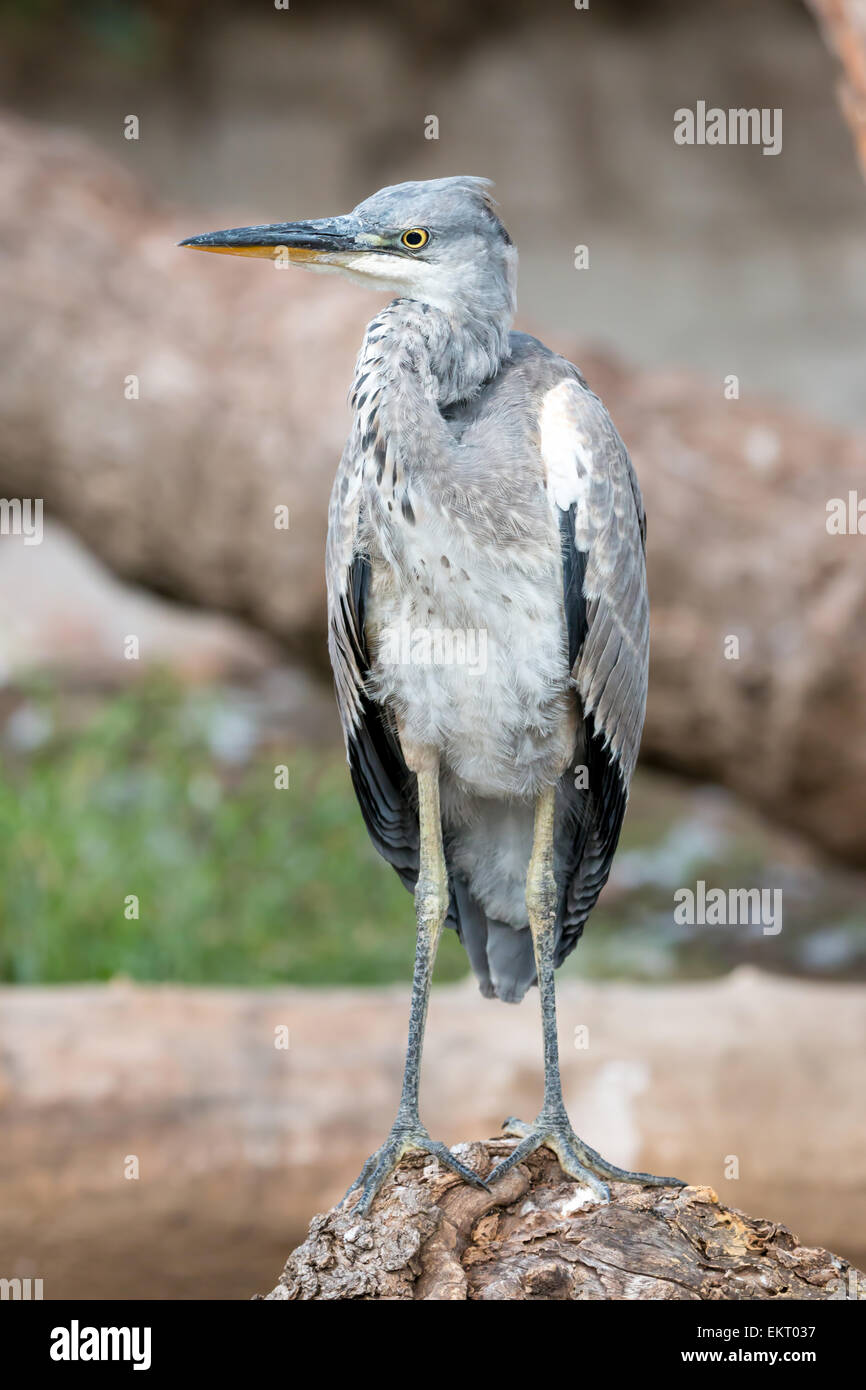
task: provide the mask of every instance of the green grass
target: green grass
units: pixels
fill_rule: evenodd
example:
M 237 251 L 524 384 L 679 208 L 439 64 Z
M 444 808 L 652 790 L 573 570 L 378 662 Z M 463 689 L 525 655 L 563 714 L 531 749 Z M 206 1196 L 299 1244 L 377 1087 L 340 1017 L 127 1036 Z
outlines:
M 368 841 L 341 750 L 302 750 L 266 739 L 262 704 L 250 690 L 182 691 L 165 678 L 152 678 L 129 694 L 101 697 L 35 688 L 5 722 L 0 709 L 0 980 L 35 983 L 108 979 L 120 975 L 140 980 L 235 984 L 409 984 L 415 936 L 412 899 Z M 843 979 L 866 978 L 866 938 L 860 878 L 819 865 L 790 866 L 756 818 L 733 803 L 656 774 L 638 774 L 611 884 L 594 911 L 584 939 L 563 967 L 563 975 L 652 980 L 718 975 L 745 961 L 776 971 Z M 785 885 L 785 930 L 777 937 L 746 929 L 683 928 L 674 924 L 672 893 L 700 877 L 714 885 Z M 438 982 L 464 978 L 469 966 L 454 933 L 445 931 L 435 974 Z M 289 765 L 290 787 L 274 788 L 276 764 Z M 127 918 L 124 905 L 131 894 L 139 899 L 139 918 Z
M 59 732 L 23 757 L 3 757 L 0 778 L 0 979 L 18 982 L 54 982 L 127 976 L 135 979 L 242 984 L 406 982 L 411 974 L 415 924 L 411 897 L 369 845 L 341 753 L 314 754 L 270 748 L 257 751 L 240 771 L 219 763 L 208 743 L 208 722 L 219 710 L 214 696 L 185 697 L 159 681 L 134 694 L 112 698 L 79 727 Z M 460 978 L 468 967 L 456 939 L 448 932 L 437 970 L 438 979 Z M 62 725 L 63 700 L 45 692 L 31 699 L 40 716 Z M 274 789 L 274 766 L 281 762 L 290 766 L 290 789 Z M 139 920 L 125 917 L 125 899 L 139 897 Z

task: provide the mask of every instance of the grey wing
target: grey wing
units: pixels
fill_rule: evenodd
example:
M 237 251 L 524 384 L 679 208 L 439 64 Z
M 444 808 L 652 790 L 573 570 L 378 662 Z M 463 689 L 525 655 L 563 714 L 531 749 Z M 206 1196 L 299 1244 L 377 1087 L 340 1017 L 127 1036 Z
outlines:
M 559 524 L 563 559 L 563 590 L 573 680 L 582 716 L 572 767 L 561 778 L 558 800 L 557 869 L 561 892 L 557 964 L 572 950 L 609 874 L 627 803 L 629 786 L 637 758 L 646 704 L 649 646 L 649 615 L 644 552 L 646 524 L 639 488 L 628 454 L 602 403 L 576 375 L 562 381 L 544 396 L 540 419 L 541 449 L 549 496 Z
M 336 476 L 330 500 L 326 563 L 328 602 L 329 651 L 353 786 L 371 839 L 378 852 L 391 863 L 408 889 L 414 888 L 418 871 L 418 821 L 411 779 L 387 711 L 368 696 L 369 658 L 365 624 L 370 575 L 369 560 L 359 547 L 362 498 L 363 457 L 354 438 L 347 444 Z

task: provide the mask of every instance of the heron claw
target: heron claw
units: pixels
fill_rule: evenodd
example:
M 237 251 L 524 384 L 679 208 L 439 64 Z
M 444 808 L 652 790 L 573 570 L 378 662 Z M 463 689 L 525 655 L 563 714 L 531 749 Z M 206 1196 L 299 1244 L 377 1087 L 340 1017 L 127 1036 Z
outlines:
M 545 1145 L 554 1152 L 564 1173 L 569 1177 L 588 1186 L 603 1203 L 610 1201 L 610 1190 L 606 1180 L 656 1186 L 685 1186 L 681 1179 L 622 1169 L 609 1162 L 576 1136 L 564 1111 L 548 1116 L 543 1111 L 532 1126 L 511 1116 L 503 1125 L 503 1132 L 520 1140 L 512 1152 L 488 1174 L 487 1181 L 491 1186 L 510 1169 L 540 1147 Z
M 366 1161 L 359 1175 L 347 1190 L 338 1206 L 342 1208 L 358 1188 L 364 1189 L 352 1208 L 353 1214 L 362 1215 L 366 1214 L 389 1176 L 395 1171 L 404 1155 L 414 1151 L 422 1151 L 437 1159 L 440 1164 L 454 1172 L 466 1182 L 481 1189 L 488 1190 L 488 1182 L 454 1156 L 444 1143 L 431 1139 L 425 1128 L 420 1123 L 407 1127 L 395 1125 L 384 1143 Z

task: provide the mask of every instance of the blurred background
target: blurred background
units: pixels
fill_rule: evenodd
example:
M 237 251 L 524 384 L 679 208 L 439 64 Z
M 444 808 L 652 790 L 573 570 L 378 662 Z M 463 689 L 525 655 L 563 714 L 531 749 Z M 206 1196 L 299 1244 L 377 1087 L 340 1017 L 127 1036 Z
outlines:
M 857 41 L 794 0 L 692 4 L 393 4 L 81 3 L 74 9 L 46 0 L 0 10 L 0 219 L 3 379 L 0 389 L 0 494 L 45 500 L 43 538 L 0 534 L 0 1094 L 6 1155 L 0 1176 L 0 1277 L 43 1277 L 46 1297 L 242 1297 L 268 1288 L 313 1211 L 331 1205 L 390 1123 L 399 1080 L 413 942 L 411 900 L 368 845 L 348 780 L 326 665 L 322 567 L 327 492 L 345 432 L 352 358 L 377 299 L 324 278 L 175 250 L 178 238 L 218 227 L 343 212 L 387 182 L 464 172 L 489 176 L 520 255 L 520 323 L 574 356 L 608 404 L 635 458 L 647 500 L 654 645 L 647 741 L 614 871 L 582 944 L 563 968 L 562 1038 L 592 1018 L 593 1045 L 566 1060 L 575 1128 L 616 1160 L 712 1183 L 726 1202 L 793 1225 L 802 1238 L 866 1260 L 862 1103 L 866 1030 L 866 776 L 863 536 L 827 536 L 826 502 L 865 485 L 866 194 L 843 59 Z M 457 940 L 445 934 L 430 1025 L 428 1127 L 450 1143 L 495 1131 L 503 1115 L 538 1104 L 540 1054 L 535 997 L 508 1011 L 478 997 Z M 782 889 L 784 930 L 676 925 L 672 894 L 702 878 L 710 886 Z M 783 150 L 675 145 L 672 112 L 697 104 L 783 110 Z M 722 653 L 728 633 L 743 641 L 736 675 Z M 289 530 L 274 530 L 274 507 L 289 507 Z

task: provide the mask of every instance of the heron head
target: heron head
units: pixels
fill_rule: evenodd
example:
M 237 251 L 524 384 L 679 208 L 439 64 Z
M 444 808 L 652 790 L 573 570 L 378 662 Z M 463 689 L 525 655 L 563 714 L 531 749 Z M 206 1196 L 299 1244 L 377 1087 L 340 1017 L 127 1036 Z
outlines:
M 351 214 L 315 220 L 236 228 L 189 238 L 179 245 L 211 252 L 271 258 L 318 271 L 334 272 L 365 285 L 397 291 L 401 296 L 430 304 L 446 312 L 494 313 L 510 319 L 514 312 L 517 252 L 496 212 L 486 179 L 459 176 L 433 180 L 409 182 L 384 188 L 358 205 Z

